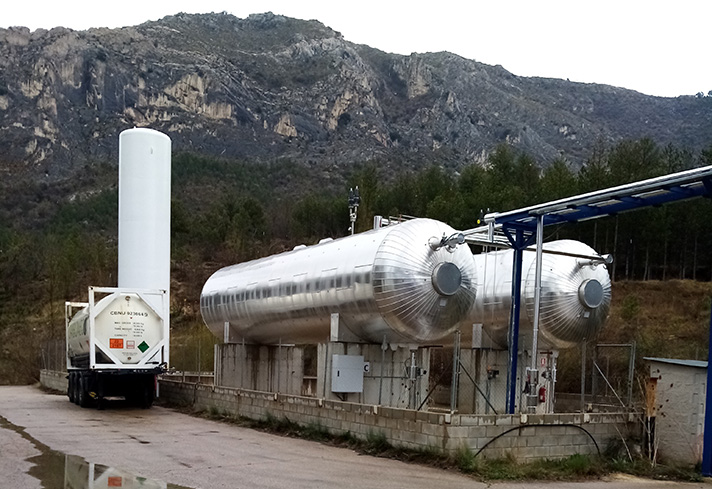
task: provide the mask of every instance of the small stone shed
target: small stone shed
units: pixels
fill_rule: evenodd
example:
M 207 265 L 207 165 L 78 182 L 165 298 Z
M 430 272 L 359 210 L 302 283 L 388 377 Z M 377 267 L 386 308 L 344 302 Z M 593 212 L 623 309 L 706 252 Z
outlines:
M 655 438 L 658 444 L 658 454 L 662 461 L 690 464 L 695 464 L 702 461 L 707 373 L 707 362 L 703 361 L 645 357 L 650 367 L 650 380 L 655 392 L 652 413 L 655 418 Z

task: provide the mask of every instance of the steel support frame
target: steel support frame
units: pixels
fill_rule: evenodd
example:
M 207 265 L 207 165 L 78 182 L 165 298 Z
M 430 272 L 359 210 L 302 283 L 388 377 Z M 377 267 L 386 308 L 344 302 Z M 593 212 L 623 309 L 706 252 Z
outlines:
M 504 231 L 514 250 L 512 280 L 512 293 L 509 325 L 508 330 L 508 344 L 509 350 L 507 380 L 506 407 L 506 414 L 515 414 L 518 357 L 519 321 L 521 306 L 521 289 L 523 254 L 526 247 L 530 246 L 536 237 L 536 233 L 529 229 L 504 227 Z

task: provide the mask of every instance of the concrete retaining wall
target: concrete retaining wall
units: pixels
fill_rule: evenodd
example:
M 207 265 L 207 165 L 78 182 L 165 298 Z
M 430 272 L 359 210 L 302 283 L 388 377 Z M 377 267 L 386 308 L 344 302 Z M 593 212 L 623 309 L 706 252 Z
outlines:
M 335 434 L 346 432 L 364 438 L 370 433 L 382 433 L 392 445 L 410 448 L 436 448 L 452 453 L 464 446 L 475 452 L 482 450 L 481 457 L 496 458 L 511 454 L 520 462 L 567 457 L 574 454 L 597 454 L 596 442 L 602 451 L 609 439 L 627 435 L 632 430 L 638 429 L 632 414 L 591 413 L 531 415 L 469 415 L 445 414 L 369 405 L 316 398 L 179 382 L 175 380 L 162 379 L 160 383 L 160 397 L 169 404 L 189 405 L 199 409 L 217 409 L 222 412 L 254 419 L 260 419 L 270 415 L 303 425 L 318 424 Z
M 46 370 L 40 370 L 40 384 L 45 387 L 58 391 L 65 392 L 66 394 L 68 386 L 67 372 L 60 371 Z

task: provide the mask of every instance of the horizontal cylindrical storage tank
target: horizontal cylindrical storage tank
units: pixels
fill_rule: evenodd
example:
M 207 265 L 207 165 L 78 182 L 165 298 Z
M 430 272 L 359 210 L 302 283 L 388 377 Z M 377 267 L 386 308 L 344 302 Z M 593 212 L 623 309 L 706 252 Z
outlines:
M 364 341 L 403 343 L 422 343 L 439 340 L 458 328 L 474 306 L 476 275 L 472 253 L 465 245 L 435 246 L 443 237 L 452 237 L 456 232 L 444 223 L 428 219 L 418 219 L 336 240 L 324 240 L 319 244 L 220 269 L 207 280 L 201 295 L 201 312 L 206 324 L 216 336 L 223 338 L 225 323 L 229 323 L 231 339 L 263 343 L 310 343 L 327 341 L 330 335 L 331 314 L 339 313 L 339 325 Z
M 550 251 L 591 257 L 598 255 L 593 249 L 581 242 L 570 240 L 562 240 L 543 244 L 540 314 L 538 345 L 540 349 L 555 348 L 569 348 L 596 337 L 608 315 L 611 299 L 611 282 L 606 266 L 601 262 L 585 258 L 545 252 Z M 481 324 L 496 346 L 506 348 L 512 293 L 513 250 L 507 250 L 475 255 L 478 280 L 476 305 L 472 312 L 473 322 Z M 523 257 L 519 346 L 524 349 L 530 348 L 533 328 L 536 263 L 536 252 L 524 250 Z
M 166 134 L 147 128 L 135 128 L 121 132 L 119 139 L 119 217 L 118 244 L 118 288 L 170 290 L 170 218 L 171 196 L 171 140 Z

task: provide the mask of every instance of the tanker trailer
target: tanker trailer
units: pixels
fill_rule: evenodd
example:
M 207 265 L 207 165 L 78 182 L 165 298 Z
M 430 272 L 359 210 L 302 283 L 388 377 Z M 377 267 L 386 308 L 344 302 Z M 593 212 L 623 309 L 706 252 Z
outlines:
M 143 407 L 151 407 L 155 394 L 156 376 L 164 371 L 167 361 L 167 351 L 169 335 L 168 321 L 164 317 L 166 308 L 167 294 L 164 290 L 145 290 L 89 287 L 89 303 L 66 303 L 65 315 L 67 340 L 68 395 L 71 401 L 85 408 L 94 400 L 100 403 L 105 397 L 120 396 Z M 100 300 L 95 301 L 95 294 L 109 293 Z
M 215 335 L 233 340 L 266 344 L 291 343 L 311 344 L 329 341 L 332 314 L 339 313 L 339 327 L 346 328 L 361 341 L 420 344 L 441 339 L 459 327 L 474 306 L 476 277 L 475 265 L 469 247 L 461 245 L 463 237 L 446 224 L 430 219 L 415 219 L 404 223 L 334 240 L 327 239 L 314 246 L 300 246 L 291 251 L 220 269 L 207 280 L 201 294 L 201 313 L 206 324 Z
M 611 283 L 604 259 L 586 244 L 572 240 L 560 240 L 543 244 L 541 290 L 538 344 L 540 350 L 569 348 L 596 337 L 608 315 L 611 299 Z M 513 250 L 505 250 L 475 255 L 478 279 L 476 303 L 471 315 L 473 322 L 480 323 L 495 345 L 506 349 L 512 293 Z M 536 254 L 532 249 L 523 253 L 519 344 L 521 349 L 529 349 L 532 344 L 536 264 Z
M 170 224 L 171 142 L 167 135 L 147 128 L 136 128 L 121 132 L 119 139 L 118 260 L 118 288 L 89 287 L 89 303 L 66 303 L 68 390 L 69 399 L 85 407 L 93 397 L 99 401 L 108 396 L 122 396 L 148 407 L 153 403 L 157 375 L 168 367 L 169 355 Z

